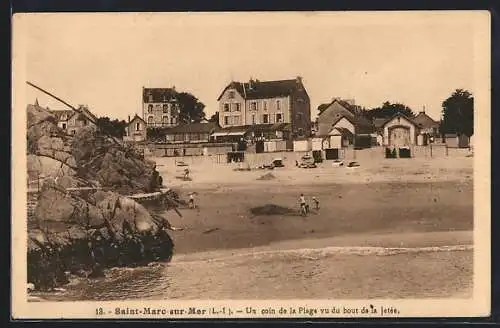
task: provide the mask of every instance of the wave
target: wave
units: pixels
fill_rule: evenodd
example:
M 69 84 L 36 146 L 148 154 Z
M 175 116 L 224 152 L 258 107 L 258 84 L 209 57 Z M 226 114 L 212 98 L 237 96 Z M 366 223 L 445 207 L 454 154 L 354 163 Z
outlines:
M 364 246 L 330 246 L 319 248 L 305 248 L 277 250 L 271 250 L 248 252 L 235 252 L 230 255 L 225 255 L 217 256 L 215 252 L 211 253 L 209 258 L 189 260 L 189 256 L 181 256 L 175 257 L 167 266 L 197 263 L 218 262 L 222 262 L 239 258 L 245 258 L 252 257 L 255 259 L 264 259 L 269 257 L 276 258 L 282 257 L 287 258 L 291 257 L 312 260 L 318 260 L 325 257 L 336 255 L 376 256 L 390 256 L 402 254 L 441 252 L 470 251 L 474 249 L 473 245 L 454 245 L 450 246 L 409 247 L 386 247 Z

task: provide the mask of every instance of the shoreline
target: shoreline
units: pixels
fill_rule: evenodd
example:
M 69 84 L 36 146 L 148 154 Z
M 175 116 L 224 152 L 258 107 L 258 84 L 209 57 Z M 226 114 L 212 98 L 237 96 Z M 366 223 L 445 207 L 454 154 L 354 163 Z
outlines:
M 453 247 L 459 247 L 464 246 L 468 251 L 470 246 L 474 246 L 473 237 L 473 231 L 469 230 L 457 231 L 432 232 L 389 234 L 391 233 L 369 235 L 365 234 L 339 236 L 283 240 L 270 243 L 270 244 L 251 247 L 231 248 L 223 248 L 205 251 L 196 251 L 181 253 L 175 253 L 175 251 L 171 262 L 164 262 L 166 265 L 188 261 L 200 261 L 207 260 L 211 261 L 221 257 L 239 256 L 243 254 L 246 255 L 254 253 L 307 250 L 318 250 L 331 247 L 350 249 L 364 248 L 409 249 L 423 249 L 431 247 L 440 248 L 444 250 L 448 247 L 452 247 L 451 251 L 461 251 L 461 249 L 453 249 Z

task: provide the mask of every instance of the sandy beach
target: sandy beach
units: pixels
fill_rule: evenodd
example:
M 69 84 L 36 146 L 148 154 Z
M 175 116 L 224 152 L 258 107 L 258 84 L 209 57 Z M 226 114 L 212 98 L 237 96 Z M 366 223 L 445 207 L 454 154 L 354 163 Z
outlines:
M 184 195 L 196 191 L 197 210 L 182 210 L 183 217 L 169 216 L 171 223 L 185 230 L 171 233 L 177 248 L 176 254 L 188 253 L 218 249 L 253 247 L 288 240 L 331 238 L 350 246 L 355 246 L 370 240 L 374 245 L 386 240 L 388 245 L 403 244 L 420 239 L 422 244 L 446 243 L 450 238 L 431 238 L 433 232 L 447 233 L 454 235 L 473 230 L 472 158 L 442 158 L 434 160 L 382 160 L 377 163 L 360 161 L 360 166 L 355 168 L 335 167 L 326 162 L 316 169 L 301 169 L 294 166 L 269 170 L 233 171 L 239 165 L 203 166 L 189 165 L 192 181 L 183 181 L 176 178 L 184 168 L 167 165 L 168 158 L 158 158 L 159 169 L 167 184 Z M 298 216 L 298 198 L 302 192 L 310 202 L 313 196 L 320 200 L 320 210 L 315 210 L 307 217 Z M 257 180 L 263 175 L 270 173 L 276 178 L 271 180 Z M 390 240 L 372 236 L 390 236 Z

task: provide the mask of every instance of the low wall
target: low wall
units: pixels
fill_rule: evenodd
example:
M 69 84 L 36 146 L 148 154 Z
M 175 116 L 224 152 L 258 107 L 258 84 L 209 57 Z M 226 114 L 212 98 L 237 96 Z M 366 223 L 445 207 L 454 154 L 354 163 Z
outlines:
M 306 154 L 312 155 L 310 151 L 304 152 L 298 152 L 287 151 L 283 152 L 263 153 L 250 153 L 246 152 L 244 162 L 252 167 L 260 166 L 264 164 L 270 164 L 274 158 L 281 158 L 285 166 L 295 166 L 295 161 L 300 162 L 302 156 Z M 211 154 L 203 156 L 182 156 L 154 158 L 159 165 L 175 166 L 177 161 L 181 161 L 191 165 L 231 165 L 227 160 L 227 153 Z M 457 157 L 464 157 L 473 153 L 468 149 L 450 148 L 440 145 L 438 146 L 411 146 L 411 158 L 430 158 Z M 379 161 L 385 159 L 385 147 L 380 146 L 359 150 L 355 150 L 351 147 L 340 149 L 339 154 L 340 160 L 349 161 L 370 162 Z M 323 159 L 325 158 L 323 152 Z

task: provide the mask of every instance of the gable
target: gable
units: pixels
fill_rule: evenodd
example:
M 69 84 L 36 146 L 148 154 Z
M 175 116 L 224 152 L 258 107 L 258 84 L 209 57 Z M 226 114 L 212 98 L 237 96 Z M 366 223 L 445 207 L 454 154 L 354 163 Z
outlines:
M 415 123 L 419 125 L 423 128 L 437 128 L 439 125 L 439 123 L 435 121 L 429 116 L 424 112 L 421 112 L 413 119 Z
M 342 117 L 347 117 L 351 118 L 354 117 L 353 113 L 352 113 L 346 108 L 336 101 L 335 101 L 327 107 L 327 108 L 322 111 L 318 117 L 318 123 L 331 124 L 333 124 Z
M 244 97 L 243 96 L 238 89 L 231 87 L 227 87 L 223 92 L 219 98 L 218 100 L 220 101 L 221 100 L 230 101 L 230 100 L 234 99 L 242 101 L 244 100 Z M 231 97 L 231 93 L 233 93 L 233 97 Z
M 415 123 L 406 118 L 405 116 L 401 115 L 396 115 L 385 123 L 384 126 L 384 127 L 388 126 L 401 125 L 411 126 L 415 126 Z

